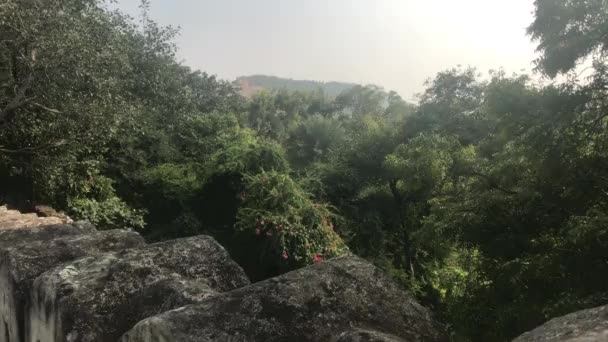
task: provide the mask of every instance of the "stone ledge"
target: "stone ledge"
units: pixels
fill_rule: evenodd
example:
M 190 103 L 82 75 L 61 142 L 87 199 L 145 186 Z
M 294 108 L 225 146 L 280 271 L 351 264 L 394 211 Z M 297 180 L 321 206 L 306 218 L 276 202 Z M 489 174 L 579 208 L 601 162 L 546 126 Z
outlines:
M 16 230 L 11 234 L 0 235 L 0 239 L 10 236 L 12 240 L 4 240 L 4 245 L 0 250 L 0 298 L 4 299 L 0 304 L 0 336 L 11 342 L 24 341 L 28 311 L 25 310 L 33 281 L 40 274 L 62 263 L 77 259 L 85 256 L 131 248 L 143 245 L 144 241 L 140 234 L 120 230 L 87 233 L 83 234 L 77 225 L 61 225 L 29 229 L 25 228 Z M 14 239 L 19 236 L 23 238 L 20 242 Z M 67 236 L 61 236 L 65 233 L 72 234 Z M 13 242 L 7 246 L 7 241 Z
M 216 295 L 200 303 L 187 306 L 143 320 L 122 338 L 122 342 L 253 341 L 332 341 L 356 327 L 375 332 L 376 336 L 394 336 L 392 340 L 415 341 L 447 341 L 441 327 L 435 323 L 429 312 L 383 275 L 379 269 L 359 258 L 350 256 L 337 258 L 301 269 L 229 292 Z
M 235 289 L 250 284 L 242 269 L 233 261 L 225 250 L 212 238 L 205 235 L 190 238 L 178 239 L 118 252 L 88 257 L 64 264 L 39 276 L 34 283 L 30 304 L 28 341 L 60 342 L 67 338 L 72 341 L 115 341 L 140 320 L 158 313 L 188 304 L 199 302 L 218 293 Z
M 384 342 L 407 341 L 448 341 L 443 328 L 434 321 L 430 313 L 371 264 L 353 256 L 333 259 L 251 285 L 243 271 L 214 239 L 204 236 L 173 240 L 147 246 L 138 234 L 121 230 L 98 232 L 91 224 L 81 223 L 47 225 L 62 218 L 26 215 L 0 207 L 0 303 L 0 342 L 51 342 L 55 341 L 92 342 L 187 341 L 369 341 Z

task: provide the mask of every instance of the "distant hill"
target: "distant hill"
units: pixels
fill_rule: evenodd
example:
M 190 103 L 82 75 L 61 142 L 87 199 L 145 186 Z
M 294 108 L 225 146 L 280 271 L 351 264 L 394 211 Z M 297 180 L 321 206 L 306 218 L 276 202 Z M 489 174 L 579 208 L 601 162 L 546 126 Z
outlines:
M 260 91 L 265 89 L 268 90 L 279 90 L 284 89 L 294 91 L 310 92 L 322 88 L 326 95 L 334 97 L 351 88 L 356 84 L 339 82 L 324 82 L 304 80 L 296 80 L 272 76 L 260 75 L 253 75 L 251 76 L 242 76 L 237 78 L 235 82 L 241 87 L 241 93 L 243 96 L 250 97 Z

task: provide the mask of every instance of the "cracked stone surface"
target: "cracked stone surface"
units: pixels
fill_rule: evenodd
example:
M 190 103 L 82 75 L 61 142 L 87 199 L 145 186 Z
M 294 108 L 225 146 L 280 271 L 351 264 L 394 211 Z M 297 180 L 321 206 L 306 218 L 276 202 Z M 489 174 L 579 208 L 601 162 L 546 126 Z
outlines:
M 423 307 L 372 264 L 354 256 L 336 258 L 251 285 L 243 271 L 213 238 L 204 236 L 173 240 L 147 245 L 139 234 L 123 230 L 98 231 L 89 223 L 75 222 L 50 208 L 38 208 L 43 217 L 33 214 L 25 214 L 0 206 L 0 342 L 100 342 L 247 341 L 292 341 L 382 342 L 415 341 L 443 342 L 448 340 L 442 326 L 436 323 L 430 312 Z
M 86 224 L 82 230 L 78 225 L 59 225 L 55 226 L 14 229 L 11 234 L 0 234 L 0 299 L 0 329 L 0 334 L 6 341 L 17 342 L 25 340 L 27 316 L 28 312 L 26 308 L 33 282 L 38 275 L 56 266 L 85 256 L 127 249 L 143 245 L 145 240 L 137 233 L 120 230 L 97 232 L 89 232 Z
M 34 283 L 30 307 L 30 332 L 27 341 L 84 341 L 116 341 L 140 320 L 184 305 L 199 302 L 218 293 L 232 290 L 249 284 L 249 280 L 242 269 L 230 257 L 223 247 L 208 235 L 172 240 L 119 252 L 83 258 L 60 266 L 41 275 Z
M 447 341 L 443 328 L 436 324 L 428 310 L 424 308 L 373 265 L 354 256 L 333 259 L 294 271 L 229 292 L 216 295 L 196 304 L 185 306 L 141 321 L 129 332 L 123 336 L 122 342 L 151 342 L 252 341 L 335 341 L 341 337 L 345 341 L 365 341 L 366 335 L 385 338 L 372 341 Z M 367 330 L 367 334 L 363 333 L 357 329 Z

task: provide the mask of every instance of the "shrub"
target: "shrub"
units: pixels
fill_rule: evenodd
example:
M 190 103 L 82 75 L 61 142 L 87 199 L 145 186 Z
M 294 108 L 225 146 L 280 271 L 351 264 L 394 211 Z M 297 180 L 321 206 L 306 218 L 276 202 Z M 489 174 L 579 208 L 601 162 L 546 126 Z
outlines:
M 250 257 L 254 257 L 263 264 L 278 272 L 286 271 L 347 253 L 348 249 L 343 241 L 334 230 L 335 217 L 327 205 L 313 202 L 310 197 L 289 175 L 274 171 L 264 172 L 254 175 L 246 175 L 244 179 L 244 191 L 239 195 L 242 203 L 237 215 L 236 229 L 241 238 L 248 240 L 253 240 L 253 250 L 249 251 Z
M 75 219 L 88 221 L 95 225 L 99 230 L 118 229 L 142 229 L 145 225 L 143 216 L 146 213 L 142 210 L 134 209 L 130 207 L 116 195 L 115 191 L 112 186 L 112 181 L 108 178 L 101 176 L 93 178 L 91 175 L 87 185 L 83 187 L 83 195 L 68 199 L 68 213 Z

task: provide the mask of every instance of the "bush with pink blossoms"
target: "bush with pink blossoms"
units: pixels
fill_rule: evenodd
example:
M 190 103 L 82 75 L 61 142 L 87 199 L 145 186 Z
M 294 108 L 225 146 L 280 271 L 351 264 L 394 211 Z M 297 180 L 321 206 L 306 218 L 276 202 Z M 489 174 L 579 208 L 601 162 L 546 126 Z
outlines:
M 274 264 L 279 271 L 286 271 L 348 253 L 348 249 L 344 242 L 334 230 L 335 216 L 327 205 L 314 202 L 309 194 L 304 191 L 288 174 L 271 171 L 257 174 L 253 176 L 246 176 L 244 180 L 245 189 L 241 195 L 242 204 L 237 215 L 236 229 L 243 238 L 249 236 L 257 242 L 253 253 L 259 254 L 254 257 L 264 264 Z

